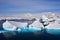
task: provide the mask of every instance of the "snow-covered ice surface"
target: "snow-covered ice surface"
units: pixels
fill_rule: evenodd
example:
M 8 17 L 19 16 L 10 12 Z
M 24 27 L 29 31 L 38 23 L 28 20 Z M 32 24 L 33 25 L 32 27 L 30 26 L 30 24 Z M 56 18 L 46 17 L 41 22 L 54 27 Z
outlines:
M 19 28 L 25 29 L 27 27 L 28 23 L 24 22 L 20 22 L 8 21 L 13 25 L 14 25 Z

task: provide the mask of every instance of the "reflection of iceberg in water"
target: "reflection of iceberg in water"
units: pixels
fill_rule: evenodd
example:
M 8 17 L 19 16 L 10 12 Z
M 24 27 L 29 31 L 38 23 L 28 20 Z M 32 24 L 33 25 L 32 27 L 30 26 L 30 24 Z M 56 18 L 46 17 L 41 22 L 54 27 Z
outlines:
M 3 33 L 4 37 L 8 38 L 16 35 L 16 32 L 14 31 L 7 31 L 9 32 L 5 32 Z

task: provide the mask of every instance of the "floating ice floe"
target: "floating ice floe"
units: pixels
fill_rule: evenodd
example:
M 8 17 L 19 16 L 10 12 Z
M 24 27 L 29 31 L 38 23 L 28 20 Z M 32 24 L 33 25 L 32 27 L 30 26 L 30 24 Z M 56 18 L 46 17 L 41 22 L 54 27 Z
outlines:
M 41 24 L 38 18 L 37 20 L 30 25 L 29 24 L 29 29 L 40 30 L 42 30 L 40 29 L 44 27 L 42 23 Z
M 7 21 L 3 23 L 3 29 L 6 30 L 15 31 L 16 30 L 21 30 L 23 28 L 24 30 L 27 26 L 27 23 L 16 22 L 12 21 Z M 17 28 L 18 28 L 19 29 L 17 29 Z

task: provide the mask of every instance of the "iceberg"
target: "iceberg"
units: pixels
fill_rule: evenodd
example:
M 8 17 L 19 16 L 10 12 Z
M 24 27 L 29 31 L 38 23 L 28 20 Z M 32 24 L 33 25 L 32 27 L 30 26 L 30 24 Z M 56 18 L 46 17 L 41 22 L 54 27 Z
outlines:
M 27 27 L 27 23 L 17 22 L 11 21 L 7 21 L 3 23 L 3 29 L 6 30 L 14 31 L 16 30 L 20 31 L 19 30 L 21 31 L 21 29 L 25 29 Z
M 29 24 L 29 29 L 40 30 L 42 30 L 40 29 L 44 27 L 42 23 L 40 23 L 40 22 L 37 18 L 37 20 L 30 25 Z
M 56 21 L 51 23 L 47 26 L 45 27 L 48 29 L 60 29 L 60 24 Z
M 49 24 L 49 25 L 44 28 L 48 29 L 46 31 L 51 34 L 60 34 L 60 24 L 56 21 Z
M 3 29 L 5 30 L 9 30 L 13 31 L 16 30 L 17 27 L 9 22 L 10 21 L 7 21 L 3 23 Z
M 9 21 L 10 23 L 14 25 L 19 29 L 25 29 L 27 27 L 28 23 L 26 22 L 21 22 Z

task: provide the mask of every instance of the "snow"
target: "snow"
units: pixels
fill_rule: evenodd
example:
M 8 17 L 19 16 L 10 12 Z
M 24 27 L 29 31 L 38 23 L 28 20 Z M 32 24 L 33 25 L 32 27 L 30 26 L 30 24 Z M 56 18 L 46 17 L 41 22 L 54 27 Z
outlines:
M 27 27 L 28 23 L 24 22 L 19 22 L 9 21 L 9 22 L 19 28 L 21 28 L 25 29 Z

